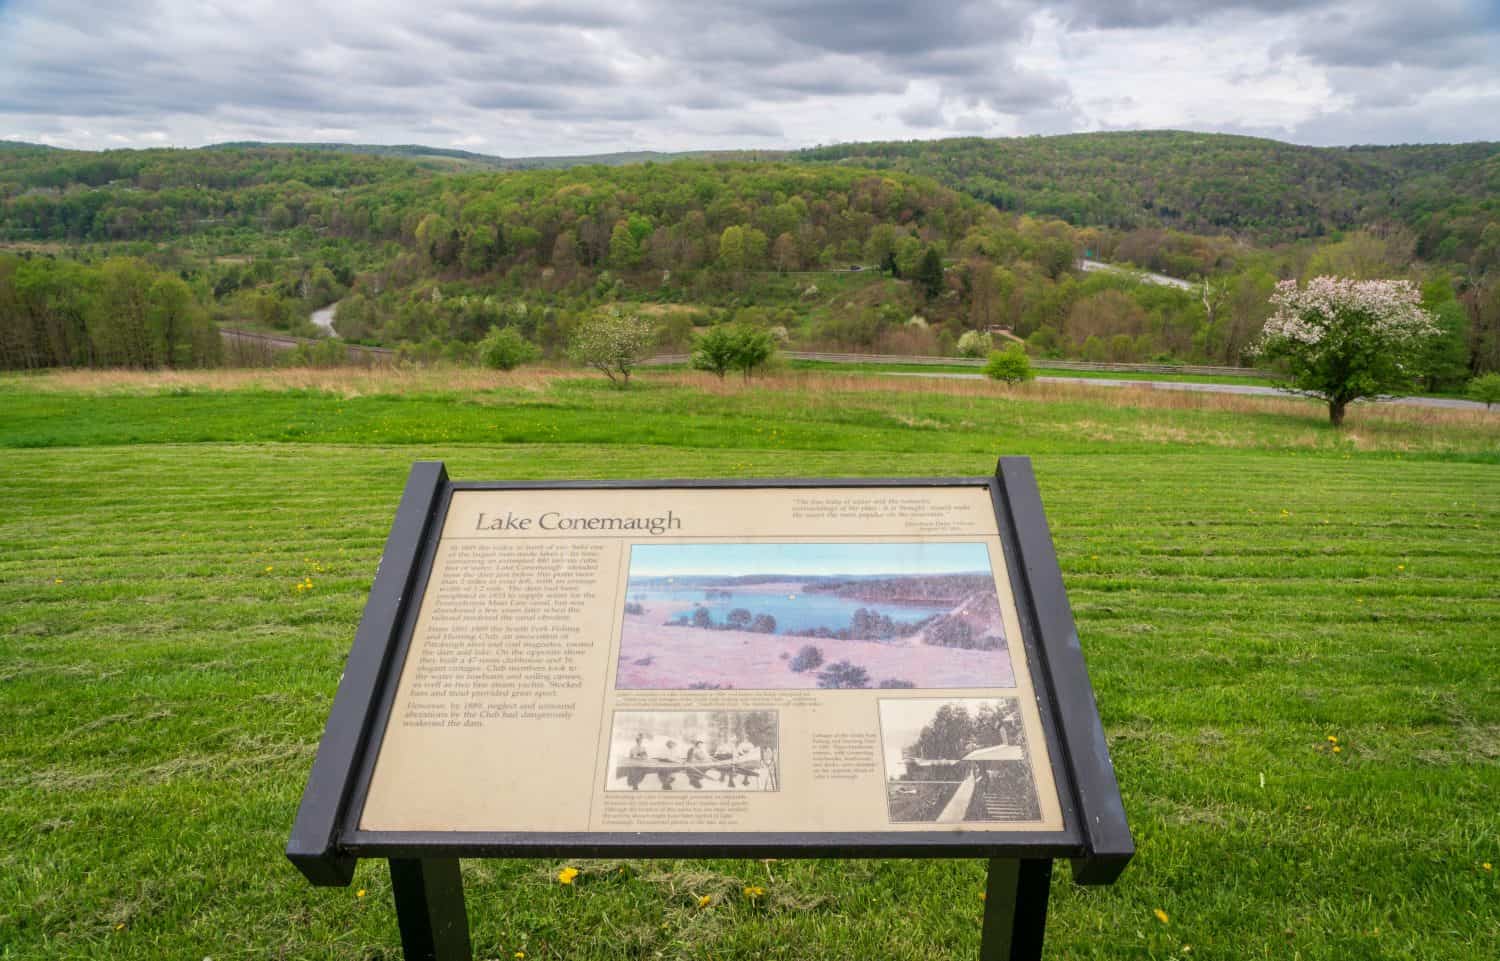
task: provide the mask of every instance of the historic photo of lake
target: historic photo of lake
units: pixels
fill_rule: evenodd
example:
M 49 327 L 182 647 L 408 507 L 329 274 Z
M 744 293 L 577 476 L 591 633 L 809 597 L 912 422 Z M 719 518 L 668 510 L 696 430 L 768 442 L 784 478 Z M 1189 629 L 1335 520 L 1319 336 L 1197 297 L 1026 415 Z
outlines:
M 940 689 L 1014 686 L 1014 677 L 988 549 L 983 543 L 843 543 L 637 545 L 632 548 L 616 685 L 620 689 L 824 689 L 901 688 Z

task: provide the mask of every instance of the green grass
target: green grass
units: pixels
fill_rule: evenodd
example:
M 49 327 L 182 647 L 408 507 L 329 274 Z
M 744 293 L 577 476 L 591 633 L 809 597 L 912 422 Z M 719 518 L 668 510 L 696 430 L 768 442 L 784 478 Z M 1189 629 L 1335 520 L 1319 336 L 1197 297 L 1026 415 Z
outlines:
M 467 397 L 422 393 L 352 398 L 274 390 L 50 393 L 23 379 L 0 384 L 0 856 L 0 958 L 397 958 L 400 950 L 384 866 L 363 863 L 351 889 L 310 889 L 280 854 L 409 462 L 442 457 L 456 478 L 979 474 L 1001 453 L 1032 453 L 1140 853 L 1114 888 L 1078 889 L 1058 870 L 1047 932 L 1049 958 L 1491 959 L 1500 933 L 1500 865 L 1500 421 L 1475 417 L 1420 419 L 1356 412 L 1343 440 L 1323 426 L 1315 404 L 1270 412 L 1146 408 L 1075 399 L 1047 403 L 995 393 L 936 395 L 858 389 L 831 378 L 822 404 L 808 401 L 819 387 L 710 393 L 661 377 L 625 394 L 570 380 Z M 572 888 L 556 883 L 557 861 L 465 862 L 477 958 L 973 958 L 977 952 L 984 865 L 976 861 L 574 862 L 584 873 Z M 743 897 L 749 883 L 768 890 L 758 903 Z
M 729 379 L 644 373 L 627 392 L 612 389 L 600 378 L 553 378 L 539 383 L 495 377 L 495 388 L 461 395 L 432 391 L 348 396 L 318 391 L 250 389 L 230 391 L 179 386 L 159 392 L 32 391 L 23 377 L 0 381 L 0 401 L 5 411 L 0 448 L 188 443 L 396 444 L 639 444 L 688 449 L 883 452 L 992 456 L 995 451 L 1146 453 L 1173 446 L 1452 458 L 1500 463 L 1500 430 L 1494 417 L 1359 408 L 1345 434 L 1327 430 L 1317 402 L 1205 396 L 1152 397 L 1098 396 L 1010 390 L 998 384 L 803 375 L 762 387 Z M 756 459 L 747 456 L 738 469 L 749 470 Z

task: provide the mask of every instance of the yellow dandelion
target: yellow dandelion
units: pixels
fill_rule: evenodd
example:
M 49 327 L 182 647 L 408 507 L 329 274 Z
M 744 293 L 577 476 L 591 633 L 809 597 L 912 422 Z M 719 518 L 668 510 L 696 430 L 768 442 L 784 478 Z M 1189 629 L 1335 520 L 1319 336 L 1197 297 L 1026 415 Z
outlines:
M 1484 871 L 1488 872 L 1492 871 L 1492 864 L 1489 862 L 1484 862 L 1481 866 Z
M 526 956 L 524 951 L 518 950 L 514 953 L 514 958 L 519 959 L 524 959 Z
M 367 889 L 360 889 L 356 891 L 356 898 L 362 898 L 366 897 L 367 893 Z
M 1331 744 L 1338 744 L 1338 737 L 1331 735 L 1327 736 L 1327 741 Z
M 63 583 L 63 579 L 59 577 L 54 579 L 54 584 L 61 584 Z
M 126 924 L 122 923 L 118 923 L 114 926 L 116 931 L 123 930 Z
M 1162 908 L 1156 908 L 1153 912 L 1158 921 L 1163 924 L 1167 924 L 1169 921 L 1169 916 Z
M 572 885 L 581 872 L 577 869 L 570 866 L 564 868 L 558 872 L 557 877 L 558 881 L 564 885 Z
M 755 885 L 746 886 L 743 890 L 746 897 L 754 900 L 763 896 L 766 892 L 763 887 Z
M 273 565 L 269 565 L 265 567 L 265 573 L 271 573 L 275 570 Z
M 698 906 L 701 908 L 709 906 L 712 902 L 713 899 L 711 895 L 703 895 L 697 898 Z
M 1398 564 L 1397 566 L 1397 570 L 1400 571 L 1404 571 L 1405 569 L 1405 565 L 1403 564 Z
M 1341 753 L 1341 747 L 1335 744 L 1332 749 L 1333 753 Z

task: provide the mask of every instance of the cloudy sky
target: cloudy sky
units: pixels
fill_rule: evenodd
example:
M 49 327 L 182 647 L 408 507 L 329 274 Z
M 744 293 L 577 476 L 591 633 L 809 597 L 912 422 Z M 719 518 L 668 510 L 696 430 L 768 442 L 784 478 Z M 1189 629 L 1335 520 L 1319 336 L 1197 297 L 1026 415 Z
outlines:
M 513 156 L 651 149 L 794 147 L 853 140 L 1018 135 L 1118 129 L 1174 128 L 1246 133 L 1311 144 L 1500 140 L 1500 0 L 945 0 L 941 3 L 879 0 L 695 0 L 423 0 L 0 0 L 0 138 L 78 147 L 196 145 L 237 139 L 418 143 Z

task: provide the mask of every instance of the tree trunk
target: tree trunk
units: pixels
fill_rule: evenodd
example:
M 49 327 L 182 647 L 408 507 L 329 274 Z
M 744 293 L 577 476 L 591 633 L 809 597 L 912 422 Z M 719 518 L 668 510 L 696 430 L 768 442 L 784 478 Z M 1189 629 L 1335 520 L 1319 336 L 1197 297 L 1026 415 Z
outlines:
M 1336 428 L 1341 427 L 1344 420 L 1347 405 L 1347 401 L 1341 400 L 1330 400 L 1328 405 L 1329 409 L 1329 416 L 1331 425 Z

